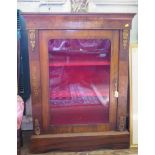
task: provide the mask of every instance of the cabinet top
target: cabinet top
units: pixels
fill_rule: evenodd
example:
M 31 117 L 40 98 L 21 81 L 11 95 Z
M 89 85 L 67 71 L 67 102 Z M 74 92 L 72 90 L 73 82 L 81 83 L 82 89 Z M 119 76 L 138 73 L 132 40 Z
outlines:
M 26 25 L 27 29 L 64 29 L 68 30 L 73 29 L 118 29 L 129 29 L 131 28 L 132 18 L 133 18 L 135 14 L 133 13 L 21 13 L 21 14 L 24 18 L 26 22 Z

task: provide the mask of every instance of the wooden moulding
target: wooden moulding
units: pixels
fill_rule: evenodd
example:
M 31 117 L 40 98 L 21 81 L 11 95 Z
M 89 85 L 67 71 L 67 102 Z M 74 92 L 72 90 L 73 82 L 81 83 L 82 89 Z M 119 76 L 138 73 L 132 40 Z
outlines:
M 101 29 L 125 29 L 123 28 L 130 29 L 131 27 L 131 21 L 133 17 L 136 14 L 130 13 L 131 14 L 119 13 L 92 13 L 86 14 L 77 13 L 73 14 L 65 13 L 66 14 L 54 13 L 51 14 L 47 13 L 25 13 L 21 14 L 23 15 L 26 21 L 27 25 L 27 29 L 52 29 L 62 30 L 63 29 L 70 29 L 68 30 L 74 29 L 78 30 L 79 29 L 83 29 L 81 30 L 88 29 L 96 29 L 94 30 Z
M 43 127 L 44 131 L 48 130 L 51 124 L 50 123 L 50 113 L 48 99 L 49 90 L 48 89 L 49 78 L 48 71 L 48 48 L 47 44 L 48 40 L 56 38 L 66 39 L 69 38 L 79 38 L 83 39 L 90 38 L 100 38 L 104 39 L 108 38 L 111 40 L 112 44 L 112 49 L 111 64 L 111 68 L 110 72 L 111 72 L 110 84 L 111 88 L 110 97 L 111 104 L 110 105 L 110 109 L 109 113 L 110 113 L 109 121 L 108 125 L 100 125 L 102 124 L 89 125 L 87 124 L 84 128 L 84 125 L 74 126 L 70 125 L 65 127 L 59 126 L 50 128 L 51 132 L 53 133 L 58 132 L 60 133 L 65 132 L 65 133 L 69 131 L 72 132 L 82 132 L 87 130 L 89 132 L 94 132 L 95 129 L 97 133 L 100 129 L 100 131 L 115 130 L 116 128 L 116 103 L 117 101 L 115 97 L 114 99 L 113 92 L 115 89 L 113 83 L 118 77 L 118 67 L 117 69 L 118 63 L 118 46 L 119 31 L 117 30 L 109 31 L 111 30 L 97 30 L 99 31 L 89 30 L 85 31 L 81 30 L 76 31 L 70 30 L 58 30 L 60 31 L 54 30 L 45 30 L 39 32 L 40 60 L 41 76 L 42 86 L 41 84 L 42 92 L 42 109 Z
M 81 151 L 107 148 L 116 149 L 129 148 L 129 132 L 127 131 L 121 132 L 113 131 L 110 131 L 106 132 L 101 132 L 81 133 L 77 133 L 55 134 L 51 134 L 39 135 L 37 136 L 35 135 L 31 137 L 31 142 L 30 151 L 33 153 L 42 153 L 50 151 L 75 151 Z

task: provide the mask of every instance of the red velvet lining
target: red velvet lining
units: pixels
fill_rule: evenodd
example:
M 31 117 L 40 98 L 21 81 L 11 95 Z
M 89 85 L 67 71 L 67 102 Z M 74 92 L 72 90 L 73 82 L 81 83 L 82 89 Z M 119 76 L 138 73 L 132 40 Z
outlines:
M 55 107 L 51 105 L 50 107 L 51 114 L 50 123 L 53 125 L 59 125 L 76 124 L 89 124 L 104 123 L 108 123 L 109 121 L 109 108 L 108 106 L 104 106 L 100 104 L 96 105 L 85 105 L 69 106 L 67 107 L 63 106 L 59 107 Z
M 110 66 L 110 41 L 107 39 L 104 40 L 100 39 L 65 39 L 67 40 L 59 39 L 49 40 L 49 86 L 50 94 L 49 92 L 50 100 L 49 99 L 51 115 L 50 123 L 53 125 L 76 124 L 89 124 L 104 123 L 108 123 L 109 119 L 109 98 Z

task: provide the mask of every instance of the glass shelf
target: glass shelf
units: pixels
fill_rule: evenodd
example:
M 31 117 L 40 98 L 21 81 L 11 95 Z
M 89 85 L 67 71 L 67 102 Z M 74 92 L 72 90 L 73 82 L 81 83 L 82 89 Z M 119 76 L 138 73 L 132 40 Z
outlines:
M 106 61 L 84 61 L 86 62 L 82 61 L 73 61 L 65 62 L 67 61 L 61 62 L 63 61 L 59 62 L 49 62 L 49 66 L 51 67 L 56 66 L 97 66 L 104 65 L 102 66 L 110 65 L 110 62 Z

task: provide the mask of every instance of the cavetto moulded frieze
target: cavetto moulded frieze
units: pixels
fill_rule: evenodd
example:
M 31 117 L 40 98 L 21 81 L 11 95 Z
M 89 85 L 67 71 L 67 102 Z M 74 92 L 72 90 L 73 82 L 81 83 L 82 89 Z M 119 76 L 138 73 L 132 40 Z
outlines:
M 56 4 L 60 4 L 60 5 L 65 3 L 67 1 L 65 0 L 17 0 L 17 2 L 36 2 L 45 3 Z
M 91 1 L 96 5 L 138 5 L 138 0 L 89 0 Z

